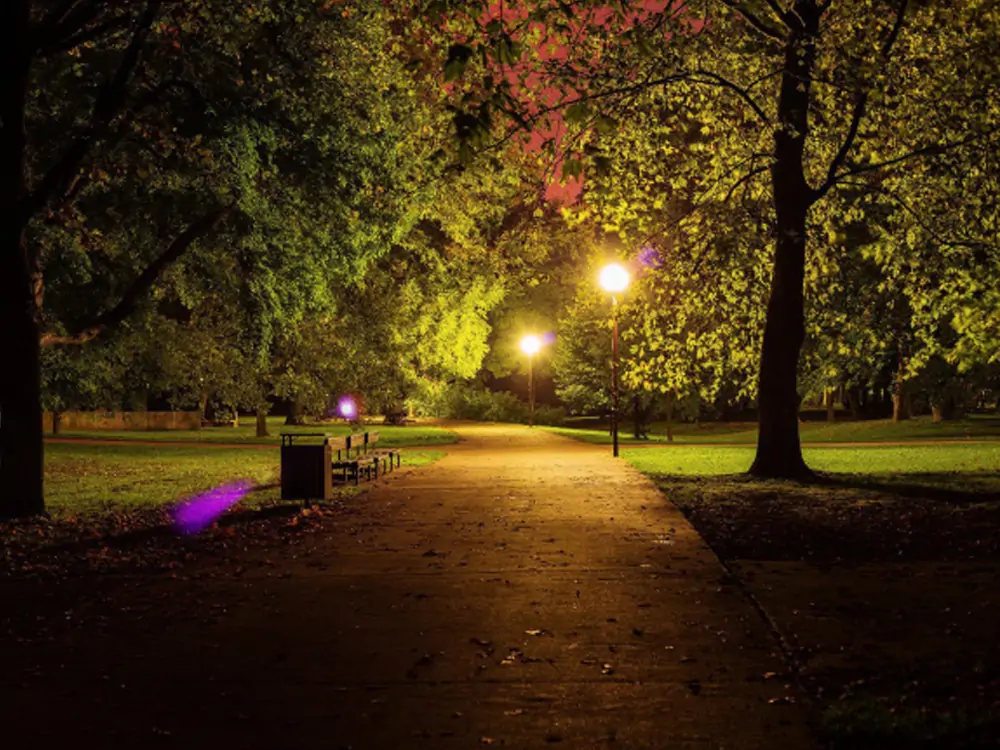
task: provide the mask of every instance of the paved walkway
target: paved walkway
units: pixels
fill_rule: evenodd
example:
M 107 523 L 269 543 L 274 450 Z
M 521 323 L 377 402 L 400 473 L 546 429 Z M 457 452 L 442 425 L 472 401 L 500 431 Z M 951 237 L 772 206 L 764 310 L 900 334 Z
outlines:
M 350 502 L 359 506 L 312 540 L 310 549 L 247 550 L 245 570 L 218 570 L 200 578 L 117 580 L 114 601 L 78 605 L 79 629 L 39 644 L 0 647 L 0 658 L 11 658 L 1 693 L 5 739 L 33 739 L 36 746 L 235 748 L 474 748 L 483 746 L 597 748 L 813 748 L 802 709 L 778 677 L 783 667 L 763 623 L 682 515 L 647 480 L 603 449 L 520 427 L 460 427 L 461 440 L 439 464 L 396 474 Z M 32 651 L 62 666 L 32 673 Z

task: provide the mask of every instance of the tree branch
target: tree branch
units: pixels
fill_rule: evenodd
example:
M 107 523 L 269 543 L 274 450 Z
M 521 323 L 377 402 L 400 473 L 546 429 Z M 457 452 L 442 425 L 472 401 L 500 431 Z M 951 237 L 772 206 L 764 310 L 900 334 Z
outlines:
M 29 47 L 35 51 L 58 45 L 64 39 L 80 32 L 89 24 L 96 20 L 106 8 L 102 7 L 111 4 L 104 0 L 67 0 L 58 6 L 32 28 Z
M 20 201 L 17 208 L 22 228 L 26 226 L 33 216 L 57 196 L 63 193 L 72 182 L 80 167 L 125 101 L 129 80 L 138 64 L 143 46 L 161 5 L 161 0 L 147 0 L 146 4 L 115 74 L 100 93 L 93 107 L 90 124 L 85 132 L 70 145 L 62 156 L 44 176 L 38 186 Z
M 771 165 L 767 165 L 755 168 L 735 182 L 727 193 L 723 201 L 728 203 L 728 202 L 740 186 L 748 182 L 760 174 L 767 171 L 771 168 Z
M 835 183 L 845 178 L 875 171 L 913 159 L 940 155 L 949 151 L 975 142 L 979 140 L 987 138 L 1000 131 L 1000 126 L 996 126 L 986 131 L 955 141 L 938 144 L 931 144 L 918 148 L 900 156 L 883 161 L 858 166 L 841 173 L 836 178 Z
M 868 182 L 845 180 L 839 181 L 837 187 L 852 187 L 877 193 L 886 197 L 899 204 L 905 212 L 912 216 L 919 226 L 943 247 L 955 247 L 972 249 L 993 248 L 998 247 L 982 241 L 960 240 L 956 241 L 948 240 L 942 236 L 910 205 L 900 197 L 896 192 L 883 187 L 874 185 Z
M 763 123 L 770 126 L 771 122 L 770 119 L 763 110 L 753 99 L 748 90 L 717 74 L 706 71 L 697 71 L 697 75 L 702 75 L 716 82 L 716 85 L 732 90 L 751 107 L 754 112 Z M 693 81 L 697 83 L 705 83 L 700 81 Z
M 763 21 L 755 14 L 737 0 L 721 0 L 722 3 L 739 14 L 756 30 L 765 36 L 775 41 L 784 43 L 786 40 L 784 35 L 778 30 Z
M 132 283 L 114 307 L 102 313 L 91 323 L 83 327 L 73 334 L 65 335 L 46 333 L 41 336 L 41 345 L 46 346 L 87 343 L 100 336 L 110 327 L 121 322 L 133 313 L 142 296 L 153 286 L 165 269 L 176 261 L 201 237 L 214 229 L 223 218 L 234 210 L 233 206 L 224 206 L 207 213 L 188 226 Z
M 71 50 L 85 43 L 93 41 L 120 29 L 128 28 L 130 20 L 128 16 L 121 15 L 96 24 L 82 28 L 68 36 L 39 44 L 37 48 L 37 54 L 42 57 Z
M 871 91 L 870 86 L 868 89 L 857 94 L 850 124 L 845 138 L 830 165 L 826 178 L 821 186 L 812 192 L 812 201 L 816 202 L 826 195 L 839 178 L 838 173 L 854 146 L 861 123 L 865 115 Z M 897 10 L 894 23 L 880 50 L 879 57 L 883 64 L 888 60 L 892 49 L 902 29 L 909 0 L 900 0 Z

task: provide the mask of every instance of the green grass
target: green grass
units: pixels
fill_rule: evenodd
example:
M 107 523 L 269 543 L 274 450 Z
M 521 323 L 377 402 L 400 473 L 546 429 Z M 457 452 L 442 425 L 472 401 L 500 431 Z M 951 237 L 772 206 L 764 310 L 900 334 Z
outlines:
M 803 441 L 809 443 L 922 441 L 975 439 L 1000 440 L 1000 416 L 977 415 L 965 419 L 933 423 L 930 417 L 920 417 L 894 424 L 891 420 L 876 420 L 828 422 L 804 422 L 800 424 L 800 433 Z M 698 425 L 686 423 L 673 425 L 674 442 L 678 444 L 756 444 L 757 426 L 752 423 L 733 423 L 709 422 Z M 611 439 L 606 429 L 593 425 L 591 420 L 586 428 L 564 427 L 542 428 L 590 443 L 609 444 Z M 631 425 L 625 422 L 619 435 L 622 444 L 645 444 L 649 442 L 666 442 L 666 424 L 654 422 L 649 429 L 649 441 L 635 441 L 631 436 Z
M 124 442 L 121 446 L 56 444 L 46 447 L 47 505 L 51 513 L 83 515 L 149 508 L 175 502 L 225 483 L 247 478 L 257 484 L 272 484 L 278 481 L 279 451 L 218 448 L 206 450 L 197 447 L 128 445 Z M 444 455 L 441 450 L 406 451 L 402 466 L 417 466 L 431 463 Z M 265 489 L 249 493 L 246 502 L 250 506 L 278 500 L 278 489 Z
M 820 447 L 803 449 L 808 465 L 818 471 L 835 473 L 905 475 L 959 473 L 994 473 L 1000 476 L 1000 442 L 992 443 L 889 447 Z M 648 448 L 624 448 L 623 455 L 629 462 L 645 473 L 657 475 L 720 475 L 741 473 L 749 469 L 754 456 L 754 447 L 674 445 Z
M 337 436 L 345 436 L 355 432 L 349 424 L 337 423 L 300 426 L 285 426 L 283 417 L 268 417 L 268 424 L 270 436 L 262 438 L 256 437 L 256 427 L 253 419 L 244 419 L 238 427 L 207 427 L 197 431 L 116 431 L 110 430 L 64 431 L 57 437 L 64 438 L 134 441 L 169 443 L 186 442 L 258 445 L 279 445 L 281 432 L 302 433 L 321 432 Z M 433 426 L 421 425 L 398 426 L 371 424 L 363 429 L 379 432 L 381 444 L 390 447 L 422 446 L 451 444 L 457 441 L 457 435 L 452 431 Z

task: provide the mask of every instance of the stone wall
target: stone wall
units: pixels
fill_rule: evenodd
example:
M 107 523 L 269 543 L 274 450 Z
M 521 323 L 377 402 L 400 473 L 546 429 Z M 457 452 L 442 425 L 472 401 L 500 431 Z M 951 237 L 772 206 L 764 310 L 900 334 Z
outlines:
M 60 413 L 60 431 L 134 430 L 139 431 L 156 430 L 198 430 L 201 425 L 200 413 L 196 411 L 115 411 L 81 412 L 72 411 Z M 52 433 L 53 423 L 53 414 L 46 411 L 43 415 L 43 430 L 48 433 Z

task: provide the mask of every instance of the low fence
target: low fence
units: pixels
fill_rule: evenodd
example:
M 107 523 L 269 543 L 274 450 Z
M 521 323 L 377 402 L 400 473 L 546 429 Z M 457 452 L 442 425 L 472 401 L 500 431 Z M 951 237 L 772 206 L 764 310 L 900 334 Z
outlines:
M 139 431 L 162 430 L 198 430 L 201 425 L 201 414 L 197 411 L 108 411 L 86 412 L 71 411 L 59 413 L 59 431 L 69 431 L 134 430 Z M 43 412 L 43 432 L 53 433 L 53 412 Z

